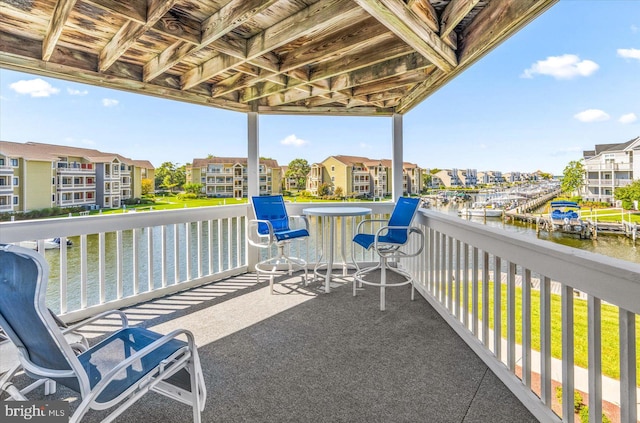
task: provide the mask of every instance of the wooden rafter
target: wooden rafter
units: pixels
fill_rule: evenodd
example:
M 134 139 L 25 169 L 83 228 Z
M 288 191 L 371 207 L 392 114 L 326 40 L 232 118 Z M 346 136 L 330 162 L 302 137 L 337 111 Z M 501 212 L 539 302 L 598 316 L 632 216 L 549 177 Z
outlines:
M 0 0 L 0 67 L 243 112 L 366 115 L 386 115 L 407 112 L 558 0 L 177 0 Z
M 452 71 L 457 65 L 457 60 L 455 52 L 441 40 L 439 36 L 414 14 L 406 6 L 401 0 L 353 0 L 409 45 L 439 68 L 447 72 Z
M 77 0 L 59 0 L 57 3 L 45 37 L 43 41 L 42 54 L 42 58 L 45 62 L 49 60 L 61 34 L 64 26 Z

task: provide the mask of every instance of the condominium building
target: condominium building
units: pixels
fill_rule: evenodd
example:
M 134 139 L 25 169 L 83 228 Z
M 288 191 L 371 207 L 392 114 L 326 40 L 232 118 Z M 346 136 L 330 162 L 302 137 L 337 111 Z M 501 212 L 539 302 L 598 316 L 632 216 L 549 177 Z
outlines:
M 187 182 L 202 184 L 202 193 L 210 197 L 242 198 L 247 196 L 248 189 L 247 178 L 247 158 L 221 157 L 209 157 L 211 158 L 195 159 L 187 168 Z M 268 159 L 260 159 L 259 168 L 259 189 L 260 195 L 265 195 L 281 193 L 282 171 L 276 160 Z
M 432 181 L 431 185 L 437 187 L 441 186 L 449 188 L 452 187 L 475 187 L 478 182 L 477 169 L 465 169 L 463 170 L 455 168 L 451 169 L 444 169 L 437 172 L 432 176 Z
M 129 159 L 118 154 L 101 152 L 97 150 L 32 142 L 24 143 L 0 141 L 0 212 L 12 212 L 54 207 L 71 207 L 80 206 L 106 208 L 120 207 L 126 199 L 141 196 L 141 180 L 145 177 L 153 178 L 153 166 L 147 161 Z
M 640 179 L 640 136 L 624 143 L 595 145 L 595 149 L 583 151 L 584 165 L 584 182 L 582 193 L 584 200 L 614 203 L 614 189 L 631 184 L 635 180 Z
M 336 155 L 329 157 L 320 163 L 311 164 L 311 170 L 307 178 L 307 190 L 317 196 L 319 188 L 322 184 L 327 184 L 330 193 L 334 194 L 339 187 L 344 195 L 354 196 L 382 197 L 391 193 L 392 181 L 391 160 L 385 159 L 378 160 L 357 156 Z M 403 188 L 404 194 L 418 194 L 422 188 L 422 169 L 415 164 L 406 162 L 403 166 Z
M 485 171 L 477 173 L 477 179 L 479 184 L 490 185 L 498 184 L 506 182 L 503 176 L 501 171 Z

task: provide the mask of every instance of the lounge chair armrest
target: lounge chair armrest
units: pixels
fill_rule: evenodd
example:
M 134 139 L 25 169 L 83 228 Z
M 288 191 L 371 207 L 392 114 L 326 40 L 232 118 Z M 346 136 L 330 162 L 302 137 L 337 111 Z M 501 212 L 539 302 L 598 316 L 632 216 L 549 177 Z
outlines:
M 373 247 L 379 255 L 389 257 L 393 256 L 400 257 L 413 257 L 419 255 L 422 251 L 424 247 L 424 234 L 422 230 L 413 226 L 384 226 L 377 230 L 375 234 Z M 381 236 L 388 232 L 390 230 L 406 230 L 408 231 L 406 243 L 398 244 L 391 250 L 380 247 L 379 238 Z M 409 238 L 413 234 L 417 234 L 420 239 L 418 250 L 410 253 L 407 253 L 399 250 L 399 247 L 405 245 L 409 242 Z M 381 243 L 384 245 L 390 245 L 387 243 Z
M 271 244 L 275 241 L 275 237 L 273 227 L 270 221 L 266 220 L 256 219 L 249 220 L 248 235 L 249 233 L 248 239 L 250 244 L 254 246 L 263 248 Z M 266 224 L 268 228 L 269 234 L 260 234 L 258 231 L 258 227 L 261 223 Z M 267 243 L 262 242 L 258 241 L 265 238 L 269 238 Z M 253 237 L 255 234 L 259 239 L 257 242 Z
M 384 222 L 388 222 L 388 220 L 380 219 L 365 219 L 361 221 L 360 221 L 357 227 L 356 228 L 356 234 L 361 233 L 361 228 L 367 224 L 370 224 Z
M 66 328 L 62 329 L 62 333 L 65 334 L 71 332 L 97 320 L 99 320 L 109 315 L 115 314 L 119 315 L 122 323 L 121 327 L 124 328 L 128 327 L 128 319 L 125 313 L 120 310 L 111 310 L 99 314 L 88 319 L 73 325 Z
M 309 228 L 309 224 L 308 217 L 305 215 L 292 215 L 290 216 L 289 217 L 290 221 L 293 222 L 300 221 L 300 220 L 304 223 L 304 227 L 308 232 Z
M 191 351 L 197 349 L 192 332 L 185 329 L 177 329 L 159 338 L 153 342 L 122 361 L 108 372 L 103 377 L 92 390 L 92 394 L 93 398 L 96 398 L 118 373 L 130 366 L 159 347 L 175 339 L 181 335 L 185 335 L 187 339 L 187 345 Z

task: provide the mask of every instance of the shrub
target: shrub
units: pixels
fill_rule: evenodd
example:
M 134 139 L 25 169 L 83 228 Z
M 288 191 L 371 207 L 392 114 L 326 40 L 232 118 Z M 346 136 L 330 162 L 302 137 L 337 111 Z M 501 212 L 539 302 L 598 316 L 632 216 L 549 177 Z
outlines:
M 177 199 L 181 201 L 189 199 L 194 199 L 198 198 L 198 195 L 193 193 L 182 193 L 177 195 Z

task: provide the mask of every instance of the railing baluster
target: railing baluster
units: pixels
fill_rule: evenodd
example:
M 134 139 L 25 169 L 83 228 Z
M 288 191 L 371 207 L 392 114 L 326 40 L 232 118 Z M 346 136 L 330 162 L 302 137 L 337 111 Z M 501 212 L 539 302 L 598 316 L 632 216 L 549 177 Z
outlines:
M 173 247 L 174 253 L 173 255 L 174 259 L 174 285 L 180 283 L 180 253 L 179 232 L 179 228 L 178 224 L 173 224 L 174 244 L 174 249 Z
M 214 238 L 213 234 L 214 228 L 214 220 L 208 220 L 208 260 L 209 274 L 214 274 Z
M 436 292 L 435 285 L 435 263 L 436 251 L 435 232 L 433 229 L 429 229 L 429 251 L 428 258 L 429 262 L 428 269 L 428 290 L 431 294 L 435 296 Z
M 621 423 L 636 423 L 637 419 L 637 393 L 636 382 L 637 378 L 636 367 L 636 327 L 635 314 L 620 308 L 619 313 L 620 367 L 620 400 L 621 412 L 620 419 Z
M 455 302 L 456 306 L 454 310 L 454 315 L 460 319 L 462 312 L 462 304 L 460 296 L 461 288 L 461 267 L 462 263 L 461 256 L 461 242 L 456 239 L 455 244 L 456 267 L 455 276 Z
M 469 285 L 469 245 L 466 243 L 464 243 L 463 248 L 463 261 L 462 265 L 463 271 L 463 304 L 462 308 L 463 312 L 462 316 L 463 318 L 463 324 L 465 328 L 469 329 Z
M 80 303 L 80 307 L 83 309 L 87 307 L 87 234 L 80 235 L 80 290 L 81 294 Z
M 516 283 L 515 279 L 516 271 L 516 264 L 509 261 L 507 265 L 508 272 L 507 277 L 507 366 L 511 372 L 515 372 L 516 340 Z
M 484 251 L 483 252 L 482 286 L 482 332 L 481 339 L 484 346 L 488 347 L 489 343 L 489 272 L 489 256 L 488 252 Z
M 434 265 L 435 263 L 434 270 L 435 271 L 434 278 L 434 297 L 441 301 L 440 278 L 440 265 L 442 252 L 441 243 L 440 244 L 441 237 L 439 232 L 435 233 L 434 258 Z
M 218 219 L 217 221 L 217 225 L 218 233 L 217 231 L 218 239 L 218 271 L 221 272 L 224 270 L 223 259 L 223 246 L 224 238 L 222 230 L 222 219 Z
M 574 292 L 573 288 L 563 283 L 561 296 L 562 304 L 562 412 L 563 422 L 570 423 L 574 422 L 574 389 L 575 384 L 574 375 L 574 315 L 573 300 Z
M 472 256 L 473 265 L 472 266 L 472 333 L 477 337 L 479 333 L 479 329 L 478 325 L 479 321 L 479 282 L 478 278 L 479 274 L 479 252 L 477 247 L 473 247 Z
M 227 259 L 228 269 L 232 269 L 232 246 L 231 242 L 232 236 L 232 218 L 227 218 L 227 235 L 226 239 L 227 241 L 226 245 L 227 255 Z
M 123 296 L 123 238 L 122 231 L 118 230 L 116 233 L 116 293 L 117 299 L 121 299 Z
M 192 255 L 191 248 L 192 240 L 191 229 L 191 225 L 188 221 L 184 224 L 185 232 L 185 242 L 186 272 L 186 276 L 184 281 L 188 281 L 192 280 Z
M 162 288 L 167 287 L 167 236 L 166 225 L 162 225 L 160 228 L 161 234 L 161 284 Z
M 541 275 L 540 288 L 540 328 L 541 378 L 541 393 L 540 398 L 545 405 L 551 407 L 551 315 L 551 305 L 550 278 L 546 276 Z
M 59 277 L 60 291 L 60 313 L 63 314 L 67 312 L 67 290 L 68 278 L 67 271 L 68 267 L 67 258 L 67 237 L 61 237 L 60 252 L 60 273 Z
M 133 295 L 139 294 L 139 241 L 138 243 L 139 235 L 139 229 L 135 228 L 132 231 L 132 246 L 133 274 Z
M 446 277 L 447 285 L 447 308 L 451 314 L 453 311 L 453 250 L 453 238 L 449 237 L 446 237 L 447 243 L 447 279 Z
M 235 217 L 236 225 L 236 267 L 240 267 L 241 265 L 241 260 L 242 256 L 241 251 L 241 227 L 240 223 L 241 221 L 241 217 Z
M 439 267 L 440 271 L 439 282 L 440 298 L 440 302 L 444 305 L 446 304 L 447 284 L 446 270 L 447 270 L 446 262 L 447 256 L 446 252 L 447 238 L 444 233 L 440 233 L 440 244 L 442 251 L 440 258 L 440 265 Z
M 525 386 L 531 389 L 531 306 L 531 269 L 524 269 L 523 273 L 522 288 L 522 370 L 522 380 Z
M 493 311 L 494 317 L 494 353 L 498 360 L 501 360 L 502 354 L 502 320 L 501 316 L 502 310 L 501 293 L 502 295 L 501 270 L 501 258 L 498 256 L 494 256 L 494 273 L 493 271 L 494 279 L 493 289 L 494 299 Z
M 590 422 L 600 422 L 602 414 L 602 363 L 601 312 L 601 300 L 593 295 L 588 295 L 587 303 L 588 321 L 588 389 L 589 398 L 588 402 L 589 410 Z
M 202 221 L 197 221 L 197 257 L 196 255 L 197 262 L 197 275 L 199 279 L 203 276 L 202 263 L 202 256 L 203 258 L 202 249 L 202 236 L 203 228 Z
M 105 257 L 105 233 L 101 231 L 98 235 L 98 276 L 99 304 L 103 304 L 106 300 L 105 277 L 106 270 Z M 61 248 L 62 246 L 62 239 L 61 241 Z
M 154 287 L 154 262 L 153 239 L 153 227 L 146 228 L 147 232 L 147 287 L 148 292 L 153 291 Z

